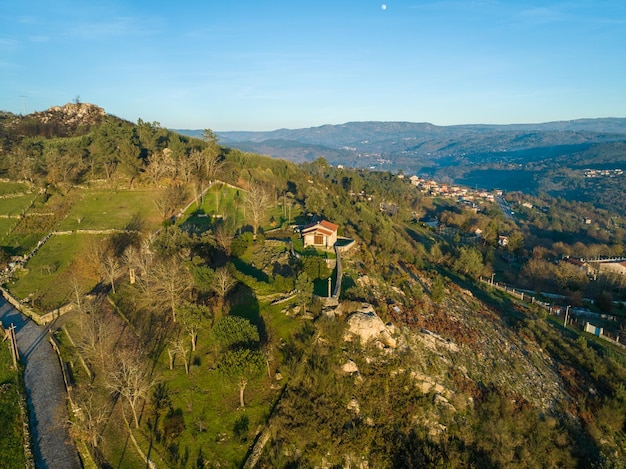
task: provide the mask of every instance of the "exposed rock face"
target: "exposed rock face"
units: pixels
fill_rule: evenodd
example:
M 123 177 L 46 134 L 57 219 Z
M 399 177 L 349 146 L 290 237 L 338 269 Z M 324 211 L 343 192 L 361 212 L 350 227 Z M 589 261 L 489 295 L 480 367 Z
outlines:
M 347 408 L 350 410 L 354 411 L 357 416 L 360 412 L 360 405 L 358 401 L 354 398 L 353 397 L 347 405 Z
M 107 115 L 104 109 L 92 104 L 86 103 L 69 103 L 62 106 L 54 106 L 45 111 L 33 113 L 26 117 L 37 120 L 46 128 L 52 129 L 51 135 L 61 135 L 68 134 L 75 131 L 78 127 L 87 127 L 95 125 L 101 122 L 103 118 Z
M 389 329 L 377 315 L 372 305 L 364 303 L 359 310 L 354 312 L 348 316 L 347 321 L 348 325 L 348 329 L 344 338 L 346 340 L 350 340 L 355 337 L 359 337 L 363 344 L 373 341 L 386 347 L 395 348 L 396 342 Z
M 345 373 L 349 374 L 358 373 L 358 368 L 355 362 L 351 360 L 348 360 L 342 367 L 342 371 Z

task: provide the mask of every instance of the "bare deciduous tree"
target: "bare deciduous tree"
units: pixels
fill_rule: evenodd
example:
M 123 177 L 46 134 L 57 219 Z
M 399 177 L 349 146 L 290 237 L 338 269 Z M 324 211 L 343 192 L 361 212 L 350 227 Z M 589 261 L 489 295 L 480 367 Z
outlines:
M 147 166 L 145 169 L 144 174 L 149 177 L 153 185 L 156 186 L 163 178 L 174 175 L 175 169 L 174 161 L 172 157 L 172 151 L 166 148 L 166 149 L 152 153 L 147 160 Z
M 101 260 L 100 268 L 103 276 L 107 281 L 111 287 L 113 294 L 117 293 L 116 292 L 115 287 L 115 283 L 116 279 L 120 276 L 123 270 L 117 258 L 110 252 L 106 252 Z
M 178 185 L 169 187 L 158 197 L 154 198 L 154 204 L 159 211 L 163 219 L 170 217 L 176 213 L 176 210 L 180 209 L 184 203 L 186 196 L 185 190 L 183 186 Z
M 74 296 L 73 300 L 76 305 L 78 309 L 80 318 L 81 326 L 82 327 L 83 306 L 84 300 L 84 292 L 79 277 L 73 272 L 70 278 L 70 283 L 72 290 L 73 296 Z
M 160 295 L 165 297 L 172 315 L 172 320 L 176 323 L 176 311 L 179 304 L 185 300 L 185 295 L 193 288 L 193 278 L 187 269 L 177 257 L 171 257 L 160 261 L 154 265 L 147 281 L 148 287 L 148 293 L 152 295 L 157 299 Z
M 190 153 L 188 158 L 188 162 L 190 177 L 193 181 L 194 198 L 197 208 L 200 207 L 202 191 L 203 177 L 203 173 L 202 156 L 201 151 L 195 150 Z
M 102 440 L 103 429 L 109 418 L 110 412 L 106 404 L 96 403 L 92 389 L 88 388 L 75 393 L 73 399 L 74 405 L 74 418 L 70 422 L 70 434 L 76 439 L 84 441 L 96 449 Z
M 80 347 L 89 358 L 98 360 L 100 366 L 105 367 L 109 364 L 109 359 L 114 347 L 116 337 L 118 334 L 115 321 L 95 304 L 90 302 L 85 305 L 85 309 L 84 332 Z
M 178 175 L 182 178 L 184 183 L 189 184 L 192 180 L 194 167 L 193 162 L 193 158 L 189 155 L 184 154 L 176 159 L 176 167 Z
M 227 266 L 222 266 L 216 270 L 214 280 L 213 289 L 218 297 L 219 304 L 217 309 L 223 313 L 224 309 L 224 301 L 226 296 L 235 285 L 236 285 L 237 281 L 231 274 Z
M 215 239 L 219 247 L 221 247 L 227 255 L 230 255 L 230 247 L 233 237 L 224 223 L 220 223 L 217 227 L 215 231 Z
M 147 276 L 152 266 L 153 256 L 150 247 L 151 241 L 149 237 L 142 240 L 141 247 L 130 246 L 125 250 L 122 258 L 124 263 L 129 271 L 129 276 L 131 269 L 134 270 L 134 276 Z
M 108 374 L 108 386 L 111 391 L 122 397 L 124 401 L 128 403 L 132 411 L 135 428 L 139 428 L 139 406 L 141 402 L 146 400 L 154 382 L 151 378 L 139 352 L 126 350 L 118 354 L 116 361 L 117 367 Z
M 218 139 L 214 132 L 209 129 L 205 129 L 203 133 L 203 139 L 208 146 L 201 152 L 202 156 L 204 173 L 209 181 L 213 181 L 217 176 L 223 166 L 223 162 L 220 158 L 220 148 L 218 144 Z
M 173 370 L 175 358 L 178 357 L 182 358 L 185 368 L 186 374 L 189 374 L 189 365 L 187 357 L 188 352 L 188 348 L 182 338 L 178 338 L 170 341 L 168 348 L 168 352 L 170 363 L 170 370 Z
M 541 258 L 533 257 L 525 263 L 520 272 L 521 276 L 527 278 L 532 288 L 535 289 L 542 284 L 542 282 L 552 277 L 554 268 L 550 262 Z
M 271 199 L 267 191 L 261 186 L 255 183 L 251 185 L 251 186 L 248 192 L 244 196 L 244 202 L 249 211 L 249 215 L 251 219 L 253 228 L 254 239 L 256 239 L 257 233 L 266 211 L 271 201 Z
M 220 148 L 217 143 L 217 138 L 211 130 L 205 130 L 203 138 L 207 145 L 202 151 L 192 151 L 189 156 L 188 161 L 190 168 L 191 179 L 194 181 L 194 198 L 197 206 L 199 207 L 201 202 L 200 198 L 203 192 L 203 184 L 209 184 L 215 180 L 220 172 L 223 165 L 223 161 L 220 157 Z

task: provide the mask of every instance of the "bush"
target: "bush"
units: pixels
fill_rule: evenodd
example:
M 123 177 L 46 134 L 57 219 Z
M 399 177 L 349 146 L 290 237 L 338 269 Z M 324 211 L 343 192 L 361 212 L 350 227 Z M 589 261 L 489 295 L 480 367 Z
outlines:
M 167 441 L 171 441 L 175 439 L 185 430 L 185 426 L 182 409 L 178 408 L 176 409 L 171 409 L 165 417 L 163 423 L 163 435 Z
M 246 251 L 253 241 L 253 235 L 249 232 L 245 232 L 240 235 L 233 240 L 231 244 L 231 254 L 235 257 L 241 257 Z
M 433 281 L 431 288 L 431 299 L 435 304 L 439 304 L 444 299 L 445 295 L 445 287 L 443 279 L 438 273 L 436 277 Z
M 248 438 L 249 426 L 249 419 L 248 415 L 244 413 L 239 417 L 237 419 L 234 424 L 233 430 L 235 437 L 239 439 L 242 442 L 246 442 Z
M 272 283 L 276 291 L 281 292 L 290 292 L 294 289 L 295 283 L 295 279 L 291 277 L 285 277 L 277 273 L 272 279 Z
M 326 263 L 325 259 L 321 257 L 315 256 L 308 256 L 303 259 L 303 271 L 307 274 L 310 279 L 315 280 L 320 279 L 324 279 L 330 276 L 331 272 Z

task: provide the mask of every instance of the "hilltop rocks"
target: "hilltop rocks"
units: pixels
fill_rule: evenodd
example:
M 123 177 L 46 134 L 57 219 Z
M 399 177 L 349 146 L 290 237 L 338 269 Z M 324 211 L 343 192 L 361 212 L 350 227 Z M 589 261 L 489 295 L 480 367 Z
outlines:
M 86 103 L 69 103 L 62 106 L 54 106 L 45 111 L 35 114 L 41 122 L 46 123 L 52 120 L 60 120 L 65 124 L 69 126 L 80 125 L 93 125 L 106 115 L 104 109 L 92 104 Z
M 80 127 L 87 128 L 101 122 L 107 114 L 103 109 L 95 105 L 87 103 L 69 103 L 62 106 L 55 106 L 41 112 L 36 112 L 27 116 L 29 119 L 33 119 L 39 122 L 38 133 L 50 136 L 65 136 L 73 134 Z
M 391 328 L 384 324 L 380 318 L 376 313 L 372 305 L 364 303 L 358 310 L 348 315 L 347 319 L 348 329 L 343 339 L 349 341 L 355 338 L 359 338 L 363 344 L 373 342 L 383 347 L 396 348 L 396 341 L 391 334 Z

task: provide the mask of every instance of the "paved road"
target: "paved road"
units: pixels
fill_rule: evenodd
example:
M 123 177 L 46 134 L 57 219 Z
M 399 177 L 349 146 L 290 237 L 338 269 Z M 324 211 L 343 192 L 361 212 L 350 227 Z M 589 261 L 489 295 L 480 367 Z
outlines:
M 503 197 L 496 197 L 496 201 L 505 217 L 506 218 L 510 220 L 514 220 L 512 215 L 513 213 L 510 207 Z
M 35 462 L 37 469 L 81 469 L 82 465 L 75 447 L 69 435 L 67 425 L 68 420 L 67 395 L 58 358 L 46 335 L 47 330 L 21 314 L 0 296 L 0 320 L 6 329 L 13 323 L 16 327 L 16 337 L 21 360 L 25 363 L 25 374 L 24 379 L 28 400 L 31 434 L 33 441 Z

